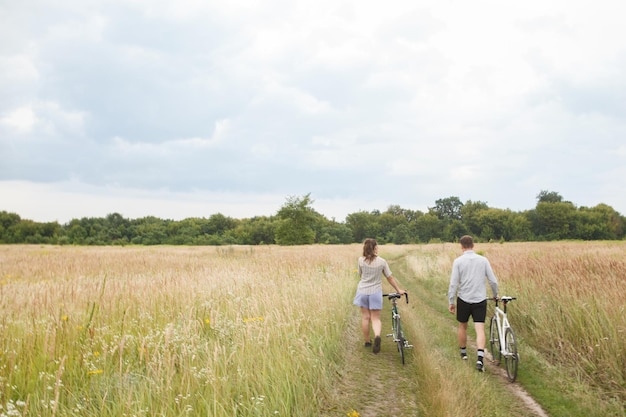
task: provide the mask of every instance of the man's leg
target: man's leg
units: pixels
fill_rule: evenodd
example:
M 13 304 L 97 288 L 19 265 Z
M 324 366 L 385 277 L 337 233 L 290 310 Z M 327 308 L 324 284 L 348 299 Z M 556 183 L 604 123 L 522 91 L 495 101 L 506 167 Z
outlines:
M 476 339 L 477 349 L 481 349 L 484 350 L 486 342 L 485 330 L 485 326 L 484 322 L 478 322 L 480 323 L 475 323 Z
M 462 348 L 466 347 L 468 322 L 459 322 L 458 333 L 457 332 L 459 347 Z
M 476 336 L 477 352 L 477 362 L 476 367 L 478 371 L 483 372 L 484 370 L 484 351 L 486 340 L 484 328 L 484 322 L 475 323 Z
M 480 372 L 484 371 L 484 351 L 486 342 L 485 331 L 485 323 L 487 308 L 487 301 L 485 300 L 480 303 L 476 304 L 472 312 L 472 316 L 474 323 L 476 333 L 477 355 L 477 360 L 476 367 Z
M 456 310 L 457 312 L 456 317 L 459 324 L 458 331 L 458 341 L 460 349 L 460 355 L 463 360 L 467 360 L 467 348 L 466 350 L 468 322 L 470 315 L 471 310 L 469 309 L 469 305 L 459 298 L 457 298 L 457 306 Z

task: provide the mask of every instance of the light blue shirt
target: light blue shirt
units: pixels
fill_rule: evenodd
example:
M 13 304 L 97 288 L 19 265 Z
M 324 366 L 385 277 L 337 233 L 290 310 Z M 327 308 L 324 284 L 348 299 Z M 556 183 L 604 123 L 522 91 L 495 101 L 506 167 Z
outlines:
M 449 305 L 455 304 L 455 297 L 456 295 L 464 301 L 468 303 L 477 303 L 481 302 L 487 298 L 487 292 L 485 278 L 489 281 L 494 298 L 498 293 L 498 284 L 497 279 L 487 258 L 476 253 L 472 250 L 466 250 L 462 255 L 455 259 L 453 263 L 448 294 Z

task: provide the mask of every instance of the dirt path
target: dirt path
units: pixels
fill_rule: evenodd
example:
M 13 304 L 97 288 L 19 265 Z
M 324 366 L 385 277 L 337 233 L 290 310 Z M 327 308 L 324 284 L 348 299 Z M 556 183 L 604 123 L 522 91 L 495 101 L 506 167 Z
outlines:
M 429 324 L 424 334 L 415 335 L 418 349 L 408 351 L 406 365 L 402 365 L 395 345 L 388 339 L 383 336 L 381 353 L 374 355 L 370 349 L 363 348 L 360 331 L 360 314 L 356 308 L 348 319 L 345 341 L 345 351 L 341 368 L 329 402 L 329 408 L 322 416 L 342 416 L 375 417 L 452 415 L 443 411 L 434 411 L 429 408 L 438 403 L 425 396 L 425 385 L 433 385 L 437 386 L 436 396 L 448 385 L 437 378 L 468 378 L 467 374 L 457 373 L 460 364 L 453 362 L 457 358 L 441 347 L 448 344 L 441 339 L 454 339 L 456 332 L 456 326 L 451 319 L 428 302 L 416 302 L 435 297 L 426 288 L 408 288 L 416 301 L 409 306 L 402 309 L 403 321 L 409 324 L 421 321 Z M 492 363 L 490 353 L 485 352 L 489 361 L 485 376 L 491 379 L 490 383 L 500 387 L 503 393 L 508 392 L 511 398 L 511 415 L 517 416 L 550 417 L 519 383 L 508 382 L 505 369 Z M 453 374 L 444 373 L 442 377 L 437 377 L 438 373 L 423 374 L 427 370 L 418 368 L 418 362 L 424 367 L 424 359 L 435 369 L 440 367 Z M 384 309 L 382 314 L 383 328 L 383 335 L 391 326 L 388 310 Z M 475 343 L 470 336 L 468 346 L 475 350 Z M 432 363 L 433 356 L 444 362 Z M 421 376 L 433 374 L 434 378 L 418 378 Z M 451 330 L 446 336 L 446 328 Z M 424 385 L 420 388 L 418 380 Z M 412 342 L 410 333 L 407 338 Z M 444 393 L 441 397 L 446 398 Z
M 415 395 L 417 388 L 409 367 L 403 366 L 400 360 L 400 356 L 391 340 L 383 336 L 380 353 L 375 355 L 370 348 L 363 347 L 363 343 L 359 328 L 360 322 L 360 316 L 357 309 L 355 314 L 349 318 L 348 330 L 345 341 L 348 348 L 344 356 L 344 366 L 334 392 L 334 403 L 343 405 L 333 410 L 329 410 L 327 416 L 345 416 L 354 409 L 360 417 L 414 416 L 418 407 Z M 383 320 L 383 332 L 387 326 Z
M 540 417 L 550 417 L 543 409 L 540 404 L 536 402 L 532 396 L 517 382 L 511 383 L 508 379 L 506 369 L 501 366 L 497 366 L 493 361 L 493 357 L 489 351 L 488 345 L 485 354 L 485 355 L 489 363 L 486 367 L 486 372 L 500 378 L 503 385 L 507 387 L 509 391 L 523 402 L 527 408 L 530 414 L 529 415 Z M 475 351 L 476 347 L 475 342 L 468 337 L 469 344 Z M 451 329 L 456 333 L 456 328 Z
M 415 370 L 411 363 L 413 351 L 408 351 L 407 364 L 403 366 L 400 361 L 400 357 L 392 342 L 383 337 L 381 353 L 374 355 L 371 350 L 363 347 L 359 327 L 359 316 L 357 310 L 350 318 L 346 335 L 346 346 L 351 348 L 347 349 L 343 359 L 345 365 L 340 371 L 338 381 L 333 390 L 333 403 L 343 405 L 327 411 L 326 416 L 347 416 L 351 410 L 357 411 L 359 417 L 414 416 L 426 415 L 419 403 L 419 388 L 413 374 Z M 527 416 L 550 417 L 519 383 L 512 383 L 508 381 L 505 369 L 493 364 L 490 352 L 485 352 L 489 363 L 486 374 L 498 378 L 503 386 L 524 404 L 525 410 L 522 414 Z M 469 345 L 475 350 L 474 340 L 469 340 Z M 383 330 L 388 327 L 383 319 Z M 456 332 L 456 328 L 451 328 L 451 332 Z M 407 317 L 408 320 L 416 318 Z
M 343 358 L 345 365 L 340 372 L 338 381 L 334 388 L 334 396 L 333 403 L 343 405 L 332 410 L 328 410 L 326 416 L 345 416 L 353 410 L 357 412 L 359 417 L 373 417 L 416 416 L 420 415 L 418 411 L 417 385 L 412 374 L 413 370 L 411 366 L 403 366 L 400 360 L 400 356 L 391 340 L 384 335 L 385 330 L 391 326 L 383 319 L 383 336 L 380 354 L 373 354 L 371 348 L 364 348 L 359 326 L 361 318 L 357 309 L 349 319 L 348 328 L 346 335 L 346 353 Z

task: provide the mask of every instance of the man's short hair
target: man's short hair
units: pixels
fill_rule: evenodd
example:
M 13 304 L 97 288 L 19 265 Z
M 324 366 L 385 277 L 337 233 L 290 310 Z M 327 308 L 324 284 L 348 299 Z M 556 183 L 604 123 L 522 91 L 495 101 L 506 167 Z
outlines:
M 468 249 L 473 247 L 473 245 L 474 245 L 472 236 L 466 235 L 465 235 L 460 238 L 460 243 L 462 247 L 463 248 Z

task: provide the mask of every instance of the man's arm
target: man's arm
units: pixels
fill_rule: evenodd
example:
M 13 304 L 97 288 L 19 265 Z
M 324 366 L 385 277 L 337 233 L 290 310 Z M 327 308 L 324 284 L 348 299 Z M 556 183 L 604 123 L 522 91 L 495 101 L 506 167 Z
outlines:
M 456 260 L 453 264 L 448 293 L 448 298 L 449 306 L 455 306 L 455 298 L 457 290 L 459 283 L 460 276 Z
M 498 295 L 498 282 L 496 277 L 489 262 L 490 261 L 487 261 L 486 268 L 486 275 L 490 284 L 492 291 L 493 297 L 497 297 Z

